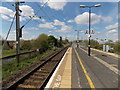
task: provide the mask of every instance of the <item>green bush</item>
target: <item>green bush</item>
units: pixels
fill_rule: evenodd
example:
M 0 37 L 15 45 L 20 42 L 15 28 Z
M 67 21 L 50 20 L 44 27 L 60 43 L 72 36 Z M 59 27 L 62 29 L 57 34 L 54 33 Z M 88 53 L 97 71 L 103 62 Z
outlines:
M 22 49 L 26 50 L 24 49 L 31 50 L 32 48 L 32 46 L 30 40 L 25 40 L 21 42 L 21 49 L 24 50 Z

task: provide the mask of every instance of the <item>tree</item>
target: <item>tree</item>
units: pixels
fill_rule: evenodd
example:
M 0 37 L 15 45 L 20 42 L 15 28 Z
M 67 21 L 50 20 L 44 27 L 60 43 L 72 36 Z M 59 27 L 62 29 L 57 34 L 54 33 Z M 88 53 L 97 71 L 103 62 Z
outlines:
M 119 41 L 115 43 L 113 47 L 114 48 L 114 52 L 118 53 L 119 55 L 120 53 L 120 41 Z
M 99 48 L 99 44 L 98 41 L 94 40 L 91 40 L 90 43 L 91 43 L 91 47 L 94 48 L 98 49 Z M 88 46 L 88 40 L 84 40 L 83 43 L 85 43 L 86 46 Z
M 50 35 L 47 40 L 50 48 L 54 48 L 52 47 L 57 46 L 58 43 L 56 38 L 54 36 Z
M 23 50 L 24 49 L 31 50 L 32 47 L 31 42 L 30 40 L 24 40 L 22 41 L 21 42 L 21 49 Z
M 44 51 L 48 49 L 48 44 L 47 40 L 48 36 L 46 34 L 43 34 L 39 35 L 39 37 L 35 40 L 34 40 L 32 44 L 34 48 L 38 48 Z
M 95 40 L 91 40 L 91 46 L 92 48 L 96 48 L 97 49 L 99 45 L 98 41 Z
M 61 42 L 64 44 L 66 44 L 70 42 L 68 41 L 70 40 L 66 39 Z
M 112 43 L 107 42 L 107 43 L 104 44 L 106 45 L 110 45 L 108 46 L 113 47 L 115 45 Z

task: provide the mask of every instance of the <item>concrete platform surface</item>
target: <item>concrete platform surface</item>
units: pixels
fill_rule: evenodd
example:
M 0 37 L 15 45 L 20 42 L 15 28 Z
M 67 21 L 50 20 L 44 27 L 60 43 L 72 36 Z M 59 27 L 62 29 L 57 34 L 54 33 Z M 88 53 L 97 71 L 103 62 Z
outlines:
M 56 88 L 71 88 L 71 73 L 72 63 L 71 65 L 72 59 L 72 48 L 71 47 L 69 48 L 68 49 L 62 59 L 55 71 L 49 81 L 45 88 L 46 88 L 46 90 L 50 89 L 53 88 L 51 89 Z

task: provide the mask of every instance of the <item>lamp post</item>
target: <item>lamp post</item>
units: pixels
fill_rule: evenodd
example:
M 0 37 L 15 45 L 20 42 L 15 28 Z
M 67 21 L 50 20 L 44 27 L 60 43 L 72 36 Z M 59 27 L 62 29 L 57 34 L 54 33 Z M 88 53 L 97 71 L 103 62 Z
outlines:
M 89 28 L 88 35 L 89 33 L 88 38 L 88 54 L 90 57 L 90 43 L 91 31 L 91 8 L 94 7 L 100 7 L 102 5 L 98 4 L 96 5 L 90 6 L 80 5 L 80 8 L 88 8 L 89 10 Z

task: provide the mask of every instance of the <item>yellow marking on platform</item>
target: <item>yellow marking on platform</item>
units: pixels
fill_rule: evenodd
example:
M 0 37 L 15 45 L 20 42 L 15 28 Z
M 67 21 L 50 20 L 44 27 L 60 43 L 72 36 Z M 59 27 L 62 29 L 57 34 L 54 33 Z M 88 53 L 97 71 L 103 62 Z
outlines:
M 94 84 L 93 83 L 86 70 L 80 58 L 80 57 L 75 48 L 74 49 L 74 50 L 78 58 L 80 64 L 86 77 L 91 88 L 95 88 Z

